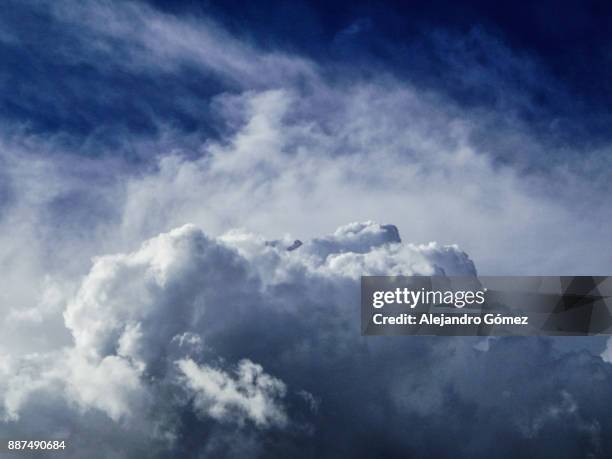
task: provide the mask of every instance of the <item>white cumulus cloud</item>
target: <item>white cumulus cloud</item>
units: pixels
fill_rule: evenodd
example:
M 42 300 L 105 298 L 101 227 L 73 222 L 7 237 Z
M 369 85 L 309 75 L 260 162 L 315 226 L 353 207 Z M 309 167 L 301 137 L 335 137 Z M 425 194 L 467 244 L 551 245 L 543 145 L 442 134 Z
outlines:
M 262 367 L 246 359 L 239 362 L 235 378 L 224 372 L 208 366 L 198 366 L 193 360 L 186 359 L 176 362 L 185 377 L 185 384 L 195 393 L 194 402 L 198 411 L 221 421 L 232 420 L 239 422 L 249 419 L 260 426 L 276 425 L 282 427 L 287 423 L 287 416 L 282 407 L 277 404 L 277 399 L 282 399 L 286 391 L 286 387 L 283 382 L 265 373 Z

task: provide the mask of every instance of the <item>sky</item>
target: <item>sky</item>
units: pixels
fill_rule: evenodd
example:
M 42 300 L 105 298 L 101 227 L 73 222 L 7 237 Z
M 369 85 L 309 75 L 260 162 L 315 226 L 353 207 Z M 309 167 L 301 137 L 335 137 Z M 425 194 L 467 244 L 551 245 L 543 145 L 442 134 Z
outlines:
M 611 6 L 603 2 L 542 2 L 527 5 L 499 2 L 310 2 L 108 1 L 9 1 L 0 17 L 0 260 L 3 278 L 0 300 L 0 429 L 12 436 L 69 438 L 68 457 L 484 457 L 609 457 L 611 453 L 612 347 L 604 338 L 419 338 L 359 336 L 358 289 L 360 275 L 608 275 L 611 267 L 612 66 Z M 289 252 L 296 238 L 304 244 Z

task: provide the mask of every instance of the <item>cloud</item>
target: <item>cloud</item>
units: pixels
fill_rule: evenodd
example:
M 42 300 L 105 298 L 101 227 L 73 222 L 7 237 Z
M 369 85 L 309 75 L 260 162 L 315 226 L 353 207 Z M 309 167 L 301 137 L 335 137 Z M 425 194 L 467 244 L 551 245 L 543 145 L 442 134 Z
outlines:
M 87 6 L 69 1 L 51 3 L 50 11 L 64 26 L 86 34 L 88 41 L 85 49 L 80 49 L 81 57 L 85 59 L 92 56 L 92 47 L 96 56 L 112 60 L 117 66 L 131 68 L 152 68 L 157 71 L 161 65 L 168 71 L 176 71 L 182 65 L 192 63 L 216 73 L 235 84 L 252 86 L 283 82 L 308 74 L 311 70 L 307 60 L 278 52 L 260 53 L 250 45 L 231 36 L 211 21 L 204 19 L 198 21 L 187 18 L 180 19 L 154 10 L 141 3 L 128 3 L 119 7 L 99 0 Z
M 608 338 L 605 349 L 604 350 L 601 354 L 602 359 L 607 362 L 612 363 L 612 339 Z
M 393 221 L 410 232 L 411 240 L 459 242 L 479 263 L 482 273 L 566 273 L 578 267 L 570 261 L 608 240 L 595 221 L 606 218 L 602 197 L 610 194 L 597 179 L 586 187 L 577 182 L 582 172 L 553 167 L 544 175 L 530 175 L 512 167 L 500 165 L 470 140 L 475 128 L 469 114 L 455 115 L 444 103 L 419 96 L 413 89 L 401 85 L 365 84 L 329 93 L 329 88 L 320 88 L 320 93 L 304 99 L 294 90 L 272 90 L 219 99 L 220 104 L 243 107 L 238 112 L 245 121 L 226 142 L 206 144 L 202 158 L 192 160 L 180 155 L 163 157 L 156 172 L 130 181 L 122 228 L 127 232 L 145 234 L 162 225 L 176 226 L 187 220 L 197 223 L 215 235 L 237 226 L 278 237 L 287 231 L 312 237 L 352 220 Z M 606 258 L 581 262 L 580 269 L 596 272 L 608 264 Z M 585 240 L 572 223 L 579 214 L 591 237 Z M 523 148 L 543 149 L 534 139 L 522 136 Z M 519 252 L 519 256 L 507 257 L 500 263 L 500 254 Z M 569 177 L 572 187 L 563 185 Z M 333 110 L 325 108 L 333 102 Z
M 200 454 L 221 457 L 363 457 L 404 455 L 448 457 L 565 457 L 610 455 L 608 406 L 612 396 L 609 350 L 601 356 L 577 349 L 559 351 L 558 341 L 543 339 L 367 339 L 359 335 L 358 280 L 364 274 L 482 274 L 598 274 L 609 270 L 609 145 L 575 147 L 541 137 L 515 115 L 513 102 L 528 110 L 532 101 L 517 81 L 539 88 L 539 70 L 498 40 L 476 32 L 472 38 L 496 64 L 488 73 L 479 71 L 471 42 L 441 38 L 440 57 L 457 75 L 459 85 L 480 85 L 501 98 L 495 111 L 458 102 L 436 88 L 426 90 L 383 70 L 367 73 L 353 67 L 332 66 L 292 53 L 260 48 L 204 18 L 169 15 L 139 3 L 36 2 L 25 6 L 41 34 L 7 28 L 0 39 L 12 51 L 28 46 L 31 68 L 13 101 L 17 113 L 0 132 L 0 264 L 4 273 L 0 302 L 0 414 L 6 435 L 70 438 L 72 457 L 181 457 Z
M 42 404 L 47 397 L 63 401 L 66 416 L 77 418 L 91 412 L 102 412 L 110 422 L 135 427 L 160 442 L 165 438 L 167 448 L 187 426 L 178 421 L 193 401 L 193 413 L 202 418 L 232 424 L 243 430 L 247 421 L 259 429 L 279 428 L 302 432 L 320 401 L 295 380 L 295 387 L 264 371 L 264 367 L 252 359 L 240 340 L 229 337 L 255 332 L 260 350 L 251 355 L 269 360 L 274 342 L 283 341 L 285 360 L 312 339 L 322 320 L 334 324 L 330 338 L 335 341 L 345 319 L 357 320 L 356 297 L 360 270 L 384 271 L 395 269 L 399 273 L 432 273 L 450 269 L 468 275 L 476 274 L 470 259 L 453 247 L 402 245 L 397 227 L 368 222 L 349 224 L 329 236 L 304 242 L 303 246 L 290 251 L 279 241 L 273 244 L 256 235 L 234 231 L 216 240 L 190 224 L 145 241 L 137 251 L 96 257 L 89 272 L 68 303 L 64 313 L 65 325 L 75 341 L 72 346 L 30 357 L 8 359 L 3 368 L 2 403 L 5 423 L 28 422 L 27 406 Z M 306 330 L 285 336 L 277 335 L 273 324 L 291 324 L 316 311 L 316 315 Z M 225 358 L 238 363 L 234 371 L 223 371 Z M 291 377 L 290 366 L 275 368 Z M 163 401 L 163 392 L 174 393 L 169 401 Z M 307 290 L 311 298 L 301 296 Z
M 298 248 L 287 250 L 293 238 L 272 241 L 237 229 L 215 239 L 189 224 L 145 241 L 137 250 L 98 257 L 65 308 L 64 320 L 74 339 L 71 347 L 2 360 L 2 413 L 7 431 L 22 435 L 42 424 L 55 423 L 55 431 L 74 442 L 73 457 L 93 452 L 91 432 L 103 427 L 128 457 L 137 457 L 142 446 L 150 445 L 148 455 L 155 457 L 183 453 L 185 440 L 200 452 L 225 457 L 265 456 L 270 457 L 309 457 L 319 450 L 324 458 L 343 454 L 357 457 L 410 451 L 422 455 L 481 457 L 498 447 L 501 457 L 512 457 L 519 451 L 531 451 L 543 456 L 571 457 L 581 451 L 597 457 L 610 449 L 604 434 L 610 427 L 601 401 L 612 398 L 612 366 L 586 352 L 557 354 L 550 339 L 491 339 L 484 348 L 476 338 L 421 338 L 408 341 L 398 338 L 371 339 L 359 336 L 359 272 L 438 273 L 476 275 L 470 258 L 454 246 L 414 245 L 402 241 L 396 226 L 368 222 L 348 224 L 327 236 L 306 240 Z M 431 434 L 445 427 L 446 442 L 433 441 Z M 229 441 L 240 442 L 233 450 L 223 447 Z M 495 446 L 489 438 L 508 438 Z M 514 384 L 514 380 L 530 380 L 529 384 Z M 560 443 L 554 431 L 565 435 Z
M 70 401 L 75 402 L 82 410 L 95 409 L 100 410 L 115 422 L 130 418 L 146 407 L 146 390 L 142 388 L 140 381 L 141 369 L 126 359 L 119 356 L 110 355 L 93 362 L 88 360 L 77 352 L 69 351 L 66 363 L 69 367 L 69 373 L 64 376 Z
M 283 427 L 287 422 L 287 417 L 282 407 L 277 406 L 276 399 L 284 396 L 286 389 L 285 383 L 264 373 L 262 367 L 246 359 L 239 362 L 236 372 L 236 380 L 225 372 L 206 366 L 198 366 L 193 360 L 185 359 L 176 362 L 184 376 L 187 385 L 195 394 L 194 402 L 197 410 L 220 421 L 233 420 L 242 424 L 245 419 L 252 420 L 256 425 L 266 427 L 272 425 Z
M 101 103 L 113 106 L 112 117 L 102 107 L 89 110 L 97 129 L 112 140 L 112 145 L 93 132 L 77 146 L 71 142 L 79 136 L 65 130 L 55 136 L 21 126 L 2 132 L 3 183 L 3 220 L 11 230 L 0 248 L 0 253 L 13 277 L 32 279 L 37 283 L 52 271 L 53 281 L 67 289 L 74 287 L 73 278 L 85 274 L 91 256 L 131 249 L 142 240 L 192 221 L 214 236 L 239 226 L 275 239 L 288 232 L 304 238 L 314 238 L 350 221 L 394 221 L 416 243 L 458 244 L 476 260 L 482 274 L 590 274 L 606 270 L 610 260 L 597 248 L 609 245 L 607 199 L 611 192 L 606 175 L 609 147 L 577 149 L 546 143 L 503 107 L 493 112 L 461 105 L 434 90 L 428 91 L 383 72 L 367 77 L 348 69 L 330 68 L 295 54 L 264 50 L 223 30 L 209 19 L 170 15 L 138 3 L 115 5 L 104 3 L 41 2 L 30 5 L 66 36 L 53 56 L 58 63 L 75 61 L 106 75 L 106 79 L 67 70 L 63 74 L 76 75 L 68 93 L 84 96 L 63 103 L 62 109 L 99 106 L 90 97 L 100 93 Z M 496 89 L 495 76 L 532 68 L 498 39 L 479 32 L 469 40 L 443 40 L 441 56 L 455 55 L 444 47 L 452 43 L 469 54 L 470 43 L 489 44 L 500 68 L 485 74 L 488 87 Z M 15 278 L 3 304 L 36 304 L 31 291 Z M 155 132 L 108 125 L 122 117 L 153 122 Z M 180 121 L 185 107 L 196 128 L 184 129 Z M 107 76 L 129 75 L 131 84 L 109 82 Z M 49 60 L 50 51 L 37 41 L 31 47 Z M 120 100 L 149 104 L 145 108 L 123 107 Z M 211 70 L 224 84 L 208 86 Z M 474 59 L 462 62 L 459 53 L 451 64 L 471 66 Z M 173 81 L 180 90 L 161 85 Z M 599 254 L 585 260 L 581 253 Z M 202 80 L 202 91 L 192 80 Z

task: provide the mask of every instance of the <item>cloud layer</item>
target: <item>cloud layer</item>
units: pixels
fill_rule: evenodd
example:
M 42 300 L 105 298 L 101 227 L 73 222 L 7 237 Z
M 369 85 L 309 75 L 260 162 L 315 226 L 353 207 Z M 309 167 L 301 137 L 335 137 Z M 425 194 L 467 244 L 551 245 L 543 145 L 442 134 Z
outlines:
M 0 264 L 4 278 L 0 296 L 0 428 L 10 436 L 70 438 L 72 457 L 406 457 L 607 457 L 612 449 L 607 405 L 612 401 L 609 349 L 600 358 L 603 340 L 371 338 L 359 337 L 358 278 L 365 274 L 481 274 L 598 275 L 610 271 L 610 142 L 566 141 L 568 119 L 551 116 L 535 102 L 542 95 L 571 108 L 571 97 L 534 56 L 514 52 L 503 40 L 477 28 L 465 36 L 436 31 L 400 50 L 408 68 L 396 73 L 375 62 L 323 61 L 229 32 L 207 17 L 164 13 L 142 2 L 14 2 L 0 29 L 2 60 L 19 63 L 2 82 L 7 88 L 0 135 Z M 333 45 L 348 56 L 376 24 L 366 18 L 338 30 Z M 443 74 L 402 79 L 403 72 L 418 76 L 420 63 L 439 60 Z M 448 96 L 457 90 L 491 97 L 490 105 Z
M 402 245 L 396 227 L 368 222 L 339 228 L 333 235 L 308 242 L 290 251 L 285 241 L 267 241 L 252 234 L 234 231 L 215 241 L 191 224 L 148 240 L 135 252 L 97 257 L 64 311 L 65 325 L 74 339 L 73 346 L 7 361 L 3 368 L 3 419 L 9 426 L 29 425 L 28 410 L 46 404 L 49 397 L 62 405 L 48 415 L 73 419 L 95 411 L 105 415 L 110 423 L 139 429 L 144 440 L 161 442 L 160 452 L 174 449 L 184 436 L 206 431 L 206 424 L 217 420 L 226 429 L 250 429 L 257 435 L 270 429 L 290 430 L 295 435 L 312 435 L 313 421 L 303 419 L 302 410 L 312 415 L 313 405 L 319 396 L 308 391 L 296 380 L 290 387 L 249 358 L 270 360 L 275 354 L 285 362 L 274 369 L 295 378 L 291 367 L 312 356 L 303 352 L 303 346 L 311 346 L 320 330 L 329 330 L 329 339 L 346 347 L 342 335 L 357 343 L 358 311 L 356 305 L 359 277 L 362 272 L 409 274 L 455 273 L 475 275 L 473 264 L 465 254 L 452 247 Z M 57 428 L 76 442 L 82 431 L 71 422 Z M 180 420 L 186 411 L 195 416 L 189 423 Z M 246 335 L 255 341 L 250 350 L 244 347 Z M 292 404 L 297 404 L 298 417 L 291 418 Z M 279 333 L 277 326 L 284 326 L 289 334 Z M 205 449 L 211 441 L 204 441 L 197 447 Z
M 332 457 L 406 453 L 463 457 L 487 457 L 494 449 L 502 457 L 512 457 L 526 450 L 544 457 L 571 457 L 585 453 L 596 458 L 611 449 L 605 433 L 611 428 L 602 401 L 612 398 L 612 366 L 584 351 L 559 355 L 549 340 L 523 338 L 496 340 L 420 338 L 367 338 L 359 336 L 359 277 L 361 273 L 432 274 L 476 275 L 475 267 L 466 254 L 451 246 L 414 245 L 401 242 L 397 227 L 369 222 L 346 225 L 327 237 L 313 239 L 294 249 L 291 240 L 268 241 L 254 234 L 235 231 L 213 239 L 191 224 L 146 240 L 137 251 L 98 257 L 64 311 L 65 324 L 74 339 L 72 346 L 4 361 L 2 369 L 2 414 L 7 431 L 17 436 L 38 431 L 66 437 L 72 442 L 71 457 L 96 456 L 136 457 L 146 447 L 148 456 L 213 454 L 217 457 Z M 105 441 L 113 442 L 95 452 L 92 432 L 103 428 Z M 446 442 L 435 441 L 430 432 L 445 431 Z

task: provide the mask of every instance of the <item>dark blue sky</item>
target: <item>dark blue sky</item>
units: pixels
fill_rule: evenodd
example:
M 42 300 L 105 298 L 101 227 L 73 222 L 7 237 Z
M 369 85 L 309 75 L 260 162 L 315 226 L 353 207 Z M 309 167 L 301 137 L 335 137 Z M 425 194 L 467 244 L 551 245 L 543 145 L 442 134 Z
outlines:
M 448 95 L 462 106 L 509 110 L 551 141 L 581 147 L 591 147 L 607 142 L 612 131 L 609 108 L 612 103 L 612 7 L 609 2 L 497 2 L 451 2 L 447 1 L 371 2 L 361 1 L 339 2 L 289 2 L 266 0 L 256 2 L 164 1 L 151 1 L 157 9 L 181 17 L 211 18 L 238 37 L 266 50 L 280 50 L 308 57 L 336 76 L 339 69 L 365 79 L 385 72 L 429 90 Z M 159 117 L 186 132 L 207 136 L 218 134 L 220 128 L 204 109 L 196 112 L 175 102 L 180 99 L 208 101 L 212 95 L 228 89 L 227 82 L 192 72 L 187 65 L 170 79 L 159 73 L 105 71 L 99 62 L 69 58 L 86 45 L 87 37 L 64 25 L 43 6 L 28 2 L 10 2 L 0 19 L 4 36 L 19 40 L 0 40 L 0 59 L 2 66 L 0 116 L 7 122 L 25 123 L 32 132 L 60 133 L 67 144 L 78 145 L 86 138 L 93 138 L 105 148 L 116 146 L 116 136 L 126 131 L 137 136 L 154 134 Z M 512 92 L 521 93 L 521 101 L 512 100 Z M 119 54 L 125 43 L 116 46 Z M 522 62 L 531 62 L 528 70 Z
M 425 87 L 443 91 L 467 104 L 494 105 L 497 101 L 495 91 L 462 81 L 452 74 L 457 70 L 443 53 L 457 53 L 459 60 L 466 59 L 466 65 L 475 65 L 491 72 L 497 66 L 496 55 L 487 46 L 487 38 L 474 38 L 474 31 L 480 31 L 500 41 L 512 52 L 533 59 L 540 68 L 542 81 L 528 88 L 533 106 L 521 114 L 532 122 L 543 116 L 560 118 L 564 125 L 595 140 L 600 136 L 607 139 L 610 131 L 609 107 L 612 103 L 612 3 L 603 1 L 552 1 L 531 2 L 449 1 L 398 1 L 390 2 L 350 1 L 346 2 L 306 1 L 289 2 L 264 0 L 256 2 L 175 2 L 153 1 L 159 7 L 178 14 L 207 14 L 213 16 L 232 32 L 252 39 L 261 46 L 297 51 L 333 66 L 338 63 L 360 63 L 365 74 L 380 67 Z M 432 32 L 443 35 L 451 44 L 442 53 L 431 37 Z M 451 42 L 468 37 L 467 48 L 455 49 Z M 521 75 L 506 74 L 505 78 L 520 85 Z M 562 98 L 555 91 L 558 86 Z

